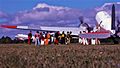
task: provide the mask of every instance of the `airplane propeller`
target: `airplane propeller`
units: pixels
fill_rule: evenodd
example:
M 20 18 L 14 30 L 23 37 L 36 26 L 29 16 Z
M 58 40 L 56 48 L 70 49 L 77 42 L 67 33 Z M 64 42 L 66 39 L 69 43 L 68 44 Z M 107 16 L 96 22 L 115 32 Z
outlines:
M 98 30 L 98 26 L 99 28 L 102 22 L 101 20 L 100 24 L 97 24 L 97 28 Z
M 81 15 L 81 17 L 79 17 L 80 23 L 81 21 L 80 25 L 83 25 L 81 24 L 86 25 L 88 32 L 89 32 L 94 29 L 91 27 L 86 23 L 84 23 L 84 19 Z

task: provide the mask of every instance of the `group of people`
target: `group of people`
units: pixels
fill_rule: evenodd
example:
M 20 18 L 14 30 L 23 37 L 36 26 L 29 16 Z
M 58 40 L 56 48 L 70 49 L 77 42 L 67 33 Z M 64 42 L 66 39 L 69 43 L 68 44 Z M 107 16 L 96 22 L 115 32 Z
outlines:
M 34 40 L 36 46 L 45 45 L 47 45 L 53 43 L 57 45 L 60 43 L 63 44 L 69 44 L 70 43 L 72 38 L 71 33 L 73 32 L 67 32 L 67 34 L 64 33 L 64 30 L 61 34 L 59 31 L 54 33 L 55 34 L 50 34 L 50 32 L 42 32 L 36 31 L 35 35 L 34 36 L 35 39 Z M 30 30 L 30 33 L 28 35 L 28 44 L 31 44 L 32 42 L 31 38 L 32 40 L 32 33 Z
M 83 45 L 93 45 L 100 44 L 100 42 L 98 38 L 84 38 L 80 37 L 80 34 L 79 36 L 79 43 Z M 81 30 L 80 33 L 81 34 L 82 34 Z
M 84 38 L 79 37 L 79 43 L 83 45 L 95 45 L 100 44 L 100 42 L 98 38 L 94 38 L 90 39 Z
M 73 32 L 67 32 L 67 34 L 65 34 L 64 30 L 61 34 L 58 30 L 58 32 L 54 32 L 52 35 L 50 32 L 42 32 L 36 31 L 35 35 L 34 36 L 34 41 L 36 46 L 45 45 L 47 45 L 53 43 L 57 45 L 60 43 L 61 44 L 70 44 L 72 39 L 71 33 Z M 90 39 L 86 38 L 83 38 L 79 37 L 79 43 L 83 45 L 89 45 L 93 44 L 91 45 L 99 44 L 100 44 L 100 43 L 99 39 L 95 38 Z M 30 33 L 28 35 L 28 44 L 31 44 L 32 42 L 32 33 L 30 30 Z M 81 32 L 80 33 L 81 35 Z

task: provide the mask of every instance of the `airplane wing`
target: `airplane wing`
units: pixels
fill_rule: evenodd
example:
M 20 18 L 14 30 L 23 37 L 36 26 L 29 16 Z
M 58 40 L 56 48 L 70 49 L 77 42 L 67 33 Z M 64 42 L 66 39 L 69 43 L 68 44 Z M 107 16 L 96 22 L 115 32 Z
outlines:
M 15 29 L 26 30 L 27 30 L 40 31 L 46 31 L 53 32 L 57 32 L 55 31 L 50 30 L 42 29 L 42 27 L 38 27 L 26 26 L 16 26 L 4 25 L 0 25 L 0 27 L 5 28 Z
M 45 31 L 51 32 L 55 32 L 59 31 L 61 33 L 64 31 L 66 33 L 71 31 L 72 33 L 72 35 L 78 35 L 80 30 L 78 27 L 61 27 L 47 26 L 40 26 L 38 25 L 34 27 L 35 26 L 12 26 L 4 25 L 0 25 L 0 27 L 5 28 L 17 29 L 24 30 L 28 30 L 37 31 L 41 31 L 45 32 L 43 31 L 47 32 Z
M 99 39 L 111 37 L 109 36 L 111 35 L 110 32 L 92 32 L 90 33 L 80 34 L 79 37 L 84 38 L 90 38 L 88 39 L 93 38 L 99 38 Z

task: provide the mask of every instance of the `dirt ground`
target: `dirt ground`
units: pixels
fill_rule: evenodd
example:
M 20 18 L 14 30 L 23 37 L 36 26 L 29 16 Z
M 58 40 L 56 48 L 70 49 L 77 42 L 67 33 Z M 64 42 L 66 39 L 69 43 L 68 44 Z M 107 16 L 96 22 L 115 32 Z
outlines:
M 54 44 L 47 46 L 40 46 L 40 47 L 32 45 L 20 44 L 0 44 L 0 68 L 120 68 L 120 45 L 85 45 L 87 46 L 77 44 L 65 45 L 52 45 Z

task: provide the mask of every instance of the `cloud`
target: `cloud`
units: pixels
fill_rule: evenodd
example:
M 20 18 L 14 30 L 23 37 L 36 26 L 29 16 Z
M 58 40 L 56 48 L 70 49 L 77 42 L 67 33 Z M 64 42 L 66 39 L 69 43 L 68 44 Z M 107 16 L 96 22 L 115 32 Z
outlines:
M 5 13 L 1 11 L 0 12 L 0 18 L 5 18 L 9 16 Z
M 0 11 L 0 24 L 5 24 L 9 21 L 10 21 L 11 18 L 9 17 L 10 15 L 4 12 Z
M 52 6 L 48 5 L 44 3 L 40 4 L 39 4 L 30 11 L 23 11 L 19 12 L 16 14 L 15 15 L 14 19 L 8 23 L 19 25 L 19 24 L 23 24 L 23 25 L 28 23 L 29 22 L 28 26 L 29 25 L 34 23 L 35 24 L 45 24 L 43 23 L 51 25 L 54 24 L 56 24 L 62 20 L 63 21 L 65 21 L 61 23 L 61 24 L 64 23 L 62 24 L 66 23 L 66 21 L 69 21 L 71 24 L 72 20 L 76 20 L 77 21 L 78 20 L 79 16 L 83 15 L 82 14 L 80 10 L 76 9 L 74 9 L 66 7 Z M 77 23 L 79 22 L 76 22 L 76 25 Z M 75 22 L 72 22 L 74 23 L 75 23 Z
M 114 2 L 116 3 L 105 3 L 103 6 L 95 8 L 97 12 L 98 11 L 107 11 L 108 12 L 112 10 L 112 5 L 114 4 L 116 9 L 116 11 L 120 10 L 119 5 L 120 7 L 120 2 Z
M 107 12 L 111 17 L 112 11 L 112 6 L 114 3 L 115 7 L 116 12 L 115 10 L 116 14 L 116 20 L 119 19 L 120 21 L 120 10 L 119 5 L 120 7 L 120 2 L 117 2 L 113 3 L 106 3 L 102 6 L 94 9 L 98 12 L 100 11 L 104 11 Z

